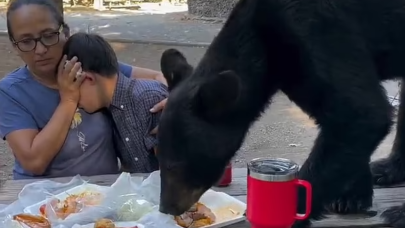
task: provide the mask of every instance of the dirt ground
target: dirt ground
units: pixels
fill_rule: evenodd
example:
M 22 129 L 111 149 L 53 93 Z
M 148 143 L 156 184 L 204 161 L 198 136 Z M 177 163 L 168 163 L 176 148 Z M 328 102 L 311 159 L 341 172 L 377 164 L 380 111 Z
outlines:
M 274 99 L 270 108 L 252 128 L 244 144 L 234 160 L 234 167 L 244 167 L 249 160 L 256 157 L 265 157 L 265 156 L 289 158 L 301 164 L 307 156 L 311 148 L 317 133 L 317 129 L 311 120 L 295 106 L 283 95 L 279 94 Z M 156 45 L 134 44 L 112 43 L 120 60 L 124 62 L 143 67 L 146 67 L 158 70 L 161 53 L 171 46 Z M 0 77 L 2 77 L 15 68 L 23 64 L 13 51 L 11 46 L 5 37 L 0 37 L 0 53 L 4 56 L 0 60 Z M 14 160 L 12 153 L 8 150 L 5 142 L 0 140 L 0 181 L 11 178 L 12 167 Z M 176 47 L 188 57 L 189 62 L 193 64 L 197 63 L 204 53 L 206 49 L 195 47 Z M 379 148 L 374 158 L 385 156 L 390 149 L 394 135 L 392 133 Z

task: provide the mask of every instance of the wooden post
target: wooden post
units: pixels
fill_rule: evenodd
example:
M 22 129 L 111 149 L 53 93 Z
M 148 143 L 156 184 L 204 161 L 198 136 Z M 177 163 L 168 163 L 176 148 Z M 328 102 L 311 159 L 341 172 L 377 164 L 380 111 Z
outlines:
M 103 0 L 94 0 L 93 4 L 93 8 L 97 10 L 101 10 L 105 8 L 104 7 Z
M 197 16 L 206 17 L 223 18 L 227 18 L 229 14 L 238 0 L 189 0 L 187 1 L 188 7 L 188 13 Z
M 58 8 L 62 14 L 63 16 L 63 0 L 53 0 Z

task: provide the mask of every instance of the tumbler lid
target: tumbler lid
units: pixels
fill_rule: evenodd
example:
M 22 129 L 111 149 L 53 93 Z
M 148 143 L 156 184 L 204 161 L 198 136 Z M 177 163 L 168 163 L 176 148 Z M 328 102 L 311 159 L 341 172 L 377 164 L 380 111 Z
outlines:
M 278 158 L 258 158 L 251 160 L 248 164 L 248 176 L 259 180 L 273 182 L 284 182 L 292 180 L 297 178 L 299 167 L 296 163 L 288 159 Z

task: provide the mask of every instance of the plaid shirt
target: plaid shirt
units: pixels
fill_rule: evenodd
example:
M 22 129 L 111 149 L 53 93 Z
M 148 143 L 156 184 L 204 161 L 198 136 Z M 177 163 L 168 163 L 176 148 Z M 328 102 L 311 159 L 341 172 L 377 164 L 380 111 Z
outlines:
M 119 74 L 111 105 L 109 109 L 114 123 L 114 141 L 117 151 L 119 157 L 123 166 L 131 172 L 144 173 L 148 173 L 158 169 L 158 162 L 154 152 L 154 148 L 157 144 L 157 138 L 149 133 L 158 125 L 160 114 L 154 114 L 149 111 L 154 105 L 167 98 L 168 94 L 167 87 L 158 81 L 150 80 L 135 80 Z

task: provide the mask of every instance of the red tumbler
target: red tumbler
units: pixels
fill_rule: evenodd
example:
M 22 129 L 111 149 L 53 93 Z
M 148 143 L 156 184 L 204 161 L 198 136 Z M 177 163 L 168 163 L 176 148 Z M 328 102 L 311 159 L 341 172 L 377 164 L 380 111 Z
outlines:
M 226 187 L 230 185 L 232 181 L 232 165 L 230 162 L 227 167 L 226 167 L 223 175 L 220 180 L 216 185 L 218 187 Z
M 251 224 L 251 228 L 290 228 L 294 224 L 295 220 L 302 220 L 308 218 L 311 210 L 312 194 L 312 188 L 309 182 L 297 179 L 299 167 L 297 164 L 287 159 L 278 158 L 274 159 L 266 158 L 257 158 L 248 163 L 247 198 L 247 206 L 246 215 L 247 219 Z M 306 188 L 306 213 L 303 215 L 297 214 L 298 196 L 298 188 L 300 185 Z

